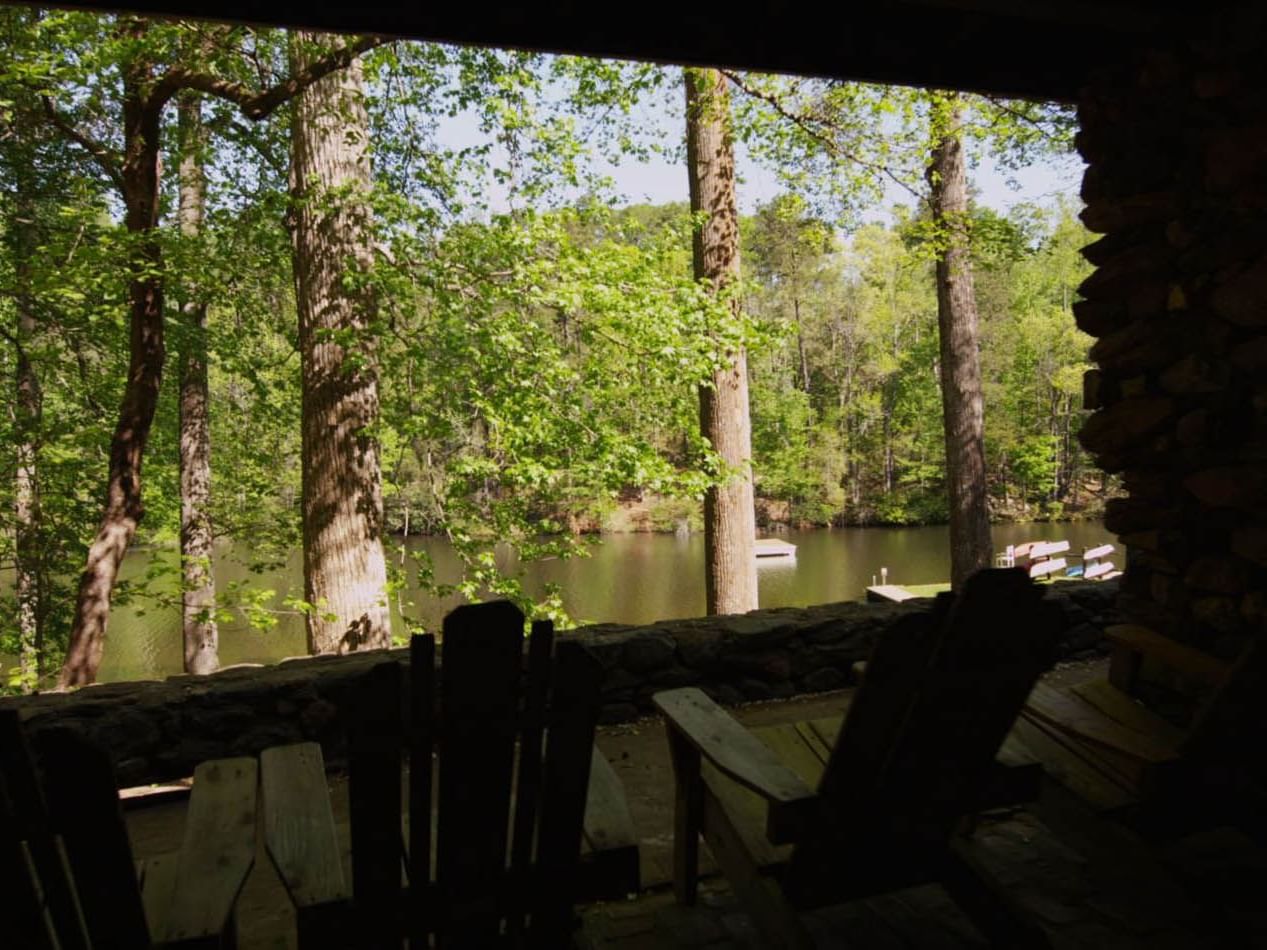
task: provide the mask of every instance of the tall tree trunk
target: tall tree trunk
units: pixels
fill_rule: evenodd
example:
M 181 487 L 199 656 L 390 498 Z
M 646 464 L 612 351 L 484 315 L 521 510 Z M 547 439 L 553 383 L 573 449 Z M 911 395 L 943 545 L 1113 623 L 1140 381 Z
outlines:
M 331 334 L 361 334 L 362 348 L 370 346 L 365 331 L 373 316 L 374 295 L 367 289 L 347 290 L 371 264 L 368 134 L 361 63 L 356 60 L 346 69 L 315 82 L 295 98 L 292 120 L 293 263 L 299 316 L 302 363 L 302 493 L 305 594 L 313 608 L 306 617 L 310 652 L 329 653 L 390 645 L 385 559 L 381 539 L 383 513 L 378 446 L 367 431 L 378 414 L 377 378 L 368 352 L 348 353 Z M 343 40 L 326 35 L 297 32 L 292 36 L 293 71 L 297 71 Z
M 754 549 L 755 526 L 746 353 L 742 348 L 727 354 L 728 364 L 714 372 L 711 386 L 702 386 L 699 391 L 701 430 L 727 468 L 727 481 L 706 491 L 704 511 L 707 613 L 712 614 L 742 613 L 759 606 Z M 687 156 L 691 212 L 706 214 L 703 224 L 695 230 L 693 242 L 694 276 L 707 281 L 720 292 L 739 275 L 739 241 L 734 158 L 726 80 L 716 69 L 686 69 Z
M 978 339 L 978 320 L 969 247 L 967 177 L 960 134 L 961 106 L 953 97 L 942 111 L 943 124 L 938 128 L 929 170 L 933 219 L 938 229 L 939 251 L 936 263 L 940 366 L 950 520 L 951 585 L 957 590 L 970 575 L 991 565 L 991 545 L 985 464 L 983 402 Z
M 111 594 L 120 566 L 143 515 L 141 474 L 143 458 L 157 404 L 164 357 L 162 253 L 154 234 L 158 214 L 160 113 L 144 97 L 152 74 L 149 63 L 141 63 L 125 68 L 123 108 L 125 151 L 122 178 L 126 228 L 136 241 L 129 285 L 130 321 L 130 362 L 118 420 L 111 442 L 106 502 L 96 535 L 89 548 L 86 567 L 80 579 L 68 652 L 58 683 L 64 687 L 94 683 L 104 650 Z M 145 26 L 138 24 L 133 31 L 142 33 Z
M 218 630 L 214 614 L 216 590 L 212 567 L 213 534 L 210 513 L 210 486 L 211 474 L 207 348 L 207 307 L 197 286 L 187 284 L 181 308 L 183 336 L 179 363 L 182 610 L 184 669 L 191 674 L 209 674 L 219 669 Z M 201 116 L 201 102 L 197 94 L 185 93 L 178 101 L 178 123 L 180 146 L 178 222 L 183 236 L 195 241 L 204 229 L 206 188 L 203 153 L 205 139 Z
M 35 252 L 33 185 L 21 169 L 14 169 L 17 188 L 9 229 L 14 245 L 16 332 L 16 363 L 14 412 L 13 417 L 16 448 L 15 485 L 15 589 L 19 638 L 19 667 L 21 687 L 26 693 L 37 687 L 44 668 L 45 568 L 41 540 L 41 514 L 38 474 L 39 438 L 42 420 L 42 390 L 29 354 L 37 328 L 31 284 L 32 257 Z

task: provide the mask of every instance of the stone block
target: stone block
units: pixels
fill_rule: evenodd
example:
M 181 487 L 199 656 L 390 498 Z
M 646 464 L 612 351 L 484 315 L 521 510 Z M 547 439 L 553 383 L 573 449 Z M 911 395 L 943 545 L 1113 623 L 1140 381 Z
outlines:
M 1223 391 L 1227 386 L 1230 375 L 1229 366 L 1225 363 L 1213 360 L 1201 354 L 1192 353 L 1166 368 L 1160 376 L 1160 382 L 1163 389 L 1169 393 L 1185 395 L 1211 393 Z
M 1235 465 L 1210 468 L 1190 475 L 1182 481 L 1184 488 L 1201 502 L 1212 507 L 1226 507 L 1260 509 L 1267 505 L 1267 466 L 1255 465 Z
M 1174 416 L 1175 404 L 1171 398 L 1143 396 L 1124 400 L 1095 413 L 1087 420 L 1079 434 L 1080 441 L 1090 452 L 1097 453 L 1104 449 L 1110 450 L 1139 443 L 1165 425 Z
M 1156 224 L 1163 224 L 1177 215 L 1182 210 L 1178 195 L 1168 190 L 1161 190 L 1130 195 L 1115 199 L 1100 199 L 1086 206 L 1080 214 L 1080 218 L 1088 229 L 1098 234 Z
M 661 631 L 645 631 L 632 636 L 625 641 L 620 660 L 622 667 L 634 673 L 644 673 L 663 668 L 673 660 L 676 652 L 676 642 L 669 633 Z
M 676 637 L 677 651 L 680 660 L 688 666 L 705 670 L 715 663 L 720 654 L 722 646 L 722 634 L 714 629 L 696 629 L 681 631 Z
M 1084 332 L 1099 337 L 1121 330 L 1129 321 L 1124 304 L 1120 302 L 1081 300 L 1074 303 L 1072 307 L 1076 325 Z
M 697 685 L 700 680 L 701 675 L 699 671 L 676 664 L 652 673 L 647 680 L 650 684 L 658 689 L 669 689 Z
M 1260 521 L 1250 521 L 1233 530 L 1231 538 L 1231 548 L 1232 552 L 1262 567 L 1267 567 L 1267 524 Z
M 1246 590 L 1249 579 L 1248 565 L 1238 558 L 1230 556 L 1215 556 L 1207 555 L 1198 558 L 1190 565 L 1184 575 L 1184 582 L 1190 589 L 1221 594 L 1240 594 Z
M 1203 625 L 1223 634 L 1239 634 L 1245 629 L 1237 598 L 1216 596 L 1214 597 L 1196 597 L 1191 600 L 1190 608 L 1193 618 Z
M 735 685 L 745 701 L 763 701 L 773 699 L 774 695 L 771 686 L 767 683 L 761 680 L 749 677 L 743 677 L 736 681 Z
M 847 678 L 845 674 L 833 667 L 821 667 L 810 672 L 801 678 L 800 685 L 808 692 L 823 692 L 842 688 L 847 685 Z
M 765 682 L 776 682 L 788 680 L 792 675 L 792 664 L 790 656 L 784 651 L 763 651 L 755 653 L 740 653 L 727 656 L 723 661 L 726 667 L 760 679 Z
M 743 615 L 734 615 L 718 618 L 717 627 L 725 636 L 723 652 L 731 652 L 738 650 L 761 649 L 779 644 L 796 634 L 796 626 L 789 618 L 759 611 Z
M 1258 327 L 1267 326 L 1267 256 L 1264 256 L 1216 289 L 1211 296 L 1211 306 L 1220 317 L 1237 326 L 1246 327 Z

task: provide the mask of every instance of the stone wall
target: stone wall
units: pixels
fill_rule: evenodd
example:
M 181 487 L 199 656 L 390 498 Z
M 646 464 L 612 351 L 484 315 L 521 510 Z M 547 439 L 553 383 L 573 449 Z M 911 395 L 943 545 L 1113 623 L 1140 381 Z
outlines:
M 122 785 L 135 785 L 186 776 L 200 761 L 230 755 L 252 755 L 272 745 L 308 740 L 321 741 L 328 761 L 338 762 L 344 752 L 344 708 L 359 677 L 387 656 L 405 662 L 406 650 L 298 659 L 266 667 L 229 669 L 207 677 L 175 676 L 161 682 L 117 683 L 91 687 L 76 692 L 0 700 L 0 704 L 19 707 L 35 740 L 45 730 L 73 727 L 110 751 Z M 744 615 L 667 621 L 648 626 L 593 625 L 565 635 L 579 637 L 601 661 L 604 671 L 602 720 L 611 724 L 651 712 L 650 696 L 658 690 L 698 684 L 724 705 L 835 689 L 849 684 L 853 662 L 867 657 L 873 644 L 898 617 L 929 608 L 929 599 L 900 604 L 847 603 L 806 608 L 757 611 Z M 1048 592 L 1063 608 L 1066 632 L 1060 651 L 1064 657 L 1096 650 L 1104 624 L 1111 621 L 1116 583 L 1063 583 Z
M 1084 299 L 1073 307 L 1079 327 L 1098 338 L 1090 354 L 1099 367 L 1085 376 L 1085 407 L 1096 410 L 1083 428 L 1082 441 L 1106 471 L 1121 473 L 1129 497 L 1109 503 L 1105 524 L 1122 538 L 1129 552 L 1120 606 L 1126 616 L 1207 651 L 1231 658 L 1267 625 L 1267 18 L 1255 9 L 1193 31 L 1185 45 L 1124 56 L 1092 79 L 1079 101 L 1078 149 L 1089 163 L 1082 187 L 1085 225 L 1104 236 L 1083 251 L 1097 269 L 1080 288 Z

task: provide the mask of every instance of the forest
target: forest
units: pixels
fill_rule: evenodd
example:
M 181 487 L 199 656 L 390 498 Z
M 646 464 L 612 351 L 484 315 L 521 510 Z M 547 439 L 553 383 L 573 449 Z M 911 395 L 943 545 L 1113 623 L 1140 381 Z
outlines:
M 128 549 L 179 545 L 186 670 L 216 669 L 216 620 L 236 611 L 267 625 L 269 592 L 245 583 L 216 591 L 209 566 L 233 540 L 262 568 L 303 547 L 310 651 L 331 652 L 385 645 L 382 600 L 406 571 L 427 581 L 428 561 L 384 556 L 402 534 L 442 534 L 461 556 L 465 576 L 437 592 L 525 599 L 515 578 L 497 573 L 492 546 L 511 543 L 522 559 L 584 555 L 583 535 L 612 530 L 710 530 L 710 513 L 737 504 L 756 525 L 952 524 L 963 500 L 951 482 L 978 485 L 977 520 L 1092 516 L 1111 489 L 1077 445 L 1088 341 L 1070 311 L 1087 272 L 1076 196 L 997 211 L 973 200 L 970 170 L 983 155 L 1007 169 L 1070 152 L 1072 115 L 1058 106 L 910 89 L 332 35 L 5 7 L 0 12 L 0 383 L 7 395 L 0 431 L 0 689 L 25 691 L 93 682 L 113 604 L 159 594 L 117 575 Z M 985 421 L 976 478 L 949 457 L 948 360 L 969 356 Z M 633 204 L 615 187 L 612 170 L 653 158 L 680 162 L 691 202 Z M 778 178 L 780 193 L 740 215 L 735 206 L 734 144 Z M 748 609 L 719 548 L 709 574 L 711 613 Z M 725 425 L 740 412 L 751 450 L 733 454 Z M 678 124 L 647 128 L 647 109 Z M 536 603 L 533 616 L 558 614 L 558 603 Z

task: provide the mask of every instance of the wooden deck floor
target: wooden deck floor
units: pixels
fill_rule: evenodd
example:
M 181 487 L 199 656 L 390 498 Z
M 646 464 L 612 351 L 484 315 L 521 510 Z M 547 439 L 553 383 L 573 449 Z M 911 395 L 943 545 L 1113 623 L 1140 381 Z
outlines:
M 1267 946 L 1267 853 L 1233 830 L 1219 829 L 1165 844 L 1149 843 L 1091 811 L 1060 785 L 1048 781 L 1040 801 L 1025 809 L 993 816 L 982 823 L 975 840 L 984 860 L 1047 928 L 1056 947 L 1155 950 L 1198 948 L 1237 950 Z M 579 943 L 588 950 L 651 950 L 655 948 L 747 949 L 761 947 L 751 923 L 720 878 L 707 879 L 697 908 L 677 908 L 671 896 L 672 789 L 666 742 L 659 722 L 645 721 L 603 730 L 598 741 L 626 788 L 640 839 L 644 892 L 631 900 L 584 906 Z M 976 948 L 985 944 L 939 888 L 930 886 L 816 912 L 809 920 L 821 946 L 884 950 Z M 240 902 L 241 950 L 293 948 L 293 920 L 284 891 L 261 853 Z M 161 852 L 179 842 L 184 805 L 176 803 L 133 811 L 128 819 L 138 857 Z M 848 697 L 841 694 L 739 709 L 739 718 L 754 726 L 829 716 Z M 336 808 L 346 797 L 337 777 L 333 783 Z

